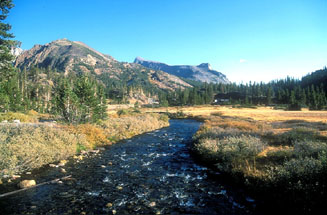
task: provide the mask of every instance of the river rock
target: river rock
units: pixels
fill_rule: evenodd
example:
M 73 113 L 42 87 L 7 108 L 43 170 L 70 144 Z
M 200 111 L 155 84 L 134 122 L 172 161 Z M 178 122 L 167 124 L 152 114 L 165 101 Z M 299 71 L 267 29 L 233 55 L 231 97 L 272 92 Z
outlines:
M 112 210 L 112 214 L 116 215 L 115 214 L 117 213 L 116 210 Z
M 31 175 L 33 173 L 29 172 L 26 172 L 27 175 Z
M 60 166 L 65 166 L 68 161 L 66 160 L 61 160 L 59 164 L 57 165 Z
M 49 164 L 49 167 L 56 167 L 56 165 L 54 164 Z
M 100 152 L 100 150 L 98 149 L 96 150 L 90 150 L 91 153 L 95 153 L 96 154 Z
M 149 206 L 152 207 L 156 206 L 156 202 L 151 202 L 150 201 Z
M 63 168 L 61 168 L 60 171 L 62 173 L 66 173 L 66 170 Z
M 20 175 L 13 175 L 12 178 L 14 180 L 21 177 Z
M 108 203 L 107 202 L 106 207 L 108 207 L 108 208 L 113 206 L 112 203 Z
M 108 162 L 108 165 L 111 165 L 109 166 L 113 165 L 112 162 Z
M 25 180 L 21 181 L 18 185 L 18 187 L 22 188 L 26 188 L 31 187 L 36 185 L 36 181 L 34 180 Z
M 88 153 L 86 150 L 81 150 L 81 154 L 84 155 Z

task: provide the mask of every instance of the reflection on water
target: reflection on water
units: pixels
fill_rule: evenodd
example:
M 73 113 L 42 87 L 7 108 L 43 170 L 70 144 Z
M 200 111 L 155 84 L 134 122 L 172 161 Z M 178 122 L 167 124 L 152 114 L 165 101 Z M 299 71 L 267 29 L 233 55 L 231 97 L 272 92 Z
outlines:
M 112 146 L 97 157 L 84 160 L 77 164 L 67 166 L 67 174 L 72 174 L 72 180 L 64 181 L 60 184 L 51 184 L 32 189 L 0 200 L 0 214 L 102 214 L 141 214 L 250 214 L 249 205 L 245 206 L 235 199 L 235 192 L 230 191 L 224 186 L 209 177 L 210 171 L 205 167 L 199 165 L 194 162 L 188 150 L 192 135 L 196 132 L 199 127 L 200 123 L 192 120 L 171 120 L 171 126 L 166 128 L 135 137 Z M 250 202 L 254 204 L 254 200 L 244 196 L 244 202 Z M 57 171 L 52 169 L 46 173 L 51 176 L 51 171 Z

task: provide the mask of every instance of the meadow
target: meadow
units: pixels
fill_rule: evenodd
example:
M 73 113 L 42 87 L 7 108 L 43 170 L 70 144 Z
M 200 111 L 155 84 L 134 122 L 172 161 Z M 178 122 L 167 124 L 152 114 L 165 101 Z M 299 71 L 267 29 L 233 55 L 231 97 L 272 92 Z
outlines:
M 290 212 L 305 213 L 317 212 L 320 207 L 325 207 L 327 194 L 326 190 L 327 182 L 327 111 L 293 111 L 275 110 L 268 107 L 246 108 L 242 109 L 229 107 L 201 107 L 197 110 L 194 108 L 188 107 L 180 111 L 192 114 L 202 119 L 204 123 L 194 137 L 194 152 L 201 160 L 246 189 L 254 196 L 263 201 L 271 203 L 270 208 L 273 212 L 281 208 Z

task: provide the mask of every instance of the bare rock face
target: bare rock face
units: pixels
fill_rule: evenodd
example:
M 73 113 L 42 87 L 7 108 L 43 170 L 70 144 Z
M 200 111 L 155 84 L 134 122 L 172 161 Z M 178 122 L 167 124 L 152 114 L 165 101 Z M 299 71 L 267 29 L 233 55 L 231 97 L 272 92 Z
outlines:
M 197 66 L 185 65 L 173 65 L 173 66 L 158 62 L 146 60 L 140 57 L 137 57 L 133 62 L 144 66 L 148 68 L 156 70 L 160 70 L 175 76 L 187 79 L 204 82 L 211 83 L 229 83 L 229 81 L 225 75 L 217 71 L 212 69 L 210 64 L 206 63 L 203 63 Z
M 31 187 L 36 185 L 36 181 L 34 180 L 25 180 L 21 181 L 18 185 L 18 187 L 24 189 L 22 188 L 26 188 Z
M 18 47 L 14 47 L 12 48 L 11 48 L 10 52 L 13 56 L 18 57 L 23 51 L 24 50 Z
M 103 72 L 107 70 L 110 66 L 111 62 L 115 61 L 112 57 L 104 55 L 89 47 L 82 42 L 78 42 L 70 41 L 66 39 L 60 39 L 44 45 L 36 45 L 31 49 L 26 51 L 16 58 L 15 66 L 22 69 L 25 68 L 29 68 L 32 66 L 36 66 L 46 68 L 51 68 L 63 71 L 67 73 L 71 71 L 81 71 L 86 70 L 86 72 L 90 72 L 91 68 L 97 65 L 98 70 L 100 68 L 102 69 L 98 72 Z

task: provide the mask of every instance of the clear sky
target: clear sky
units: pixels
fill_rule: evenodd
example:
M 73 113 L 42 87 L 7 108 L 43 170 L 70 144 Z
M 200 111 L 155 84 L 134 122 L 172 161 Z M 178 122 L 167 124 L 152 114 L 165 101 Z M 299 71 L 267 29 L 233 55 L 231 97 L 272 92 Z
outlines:
M 304 75 L 327 65 L 327 0 L 155 0 L 13 0 L 15 7 L 11 10 L 7 20 L 12 26 L 12 32 L 22 44 L 22 49 L 30 49 L 35 44 L 44 44 L 60 38 L 83 42 L 103 53 L 109 54 L 119 61 L 132 62 L 136 56 L 173 65 L 196 65 L 206 62 L 210 63 L 213 68 L 227 75 L 230 80 L 235 82 L 262 81 L 268 81 L 289 76 L 300 78 Z

